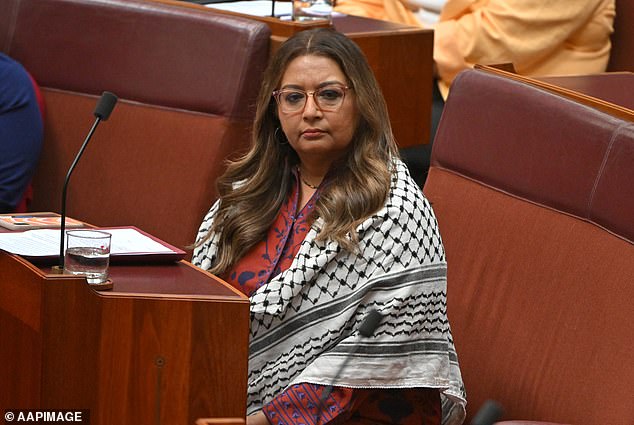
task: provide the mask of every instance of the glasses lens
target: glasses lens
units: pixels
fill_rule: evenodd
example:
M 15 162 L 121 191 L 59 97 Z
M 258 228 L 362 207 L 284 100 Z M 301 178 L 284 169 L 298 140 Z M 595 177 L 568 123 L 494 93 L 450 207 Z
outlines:
M 299 110 L 303 108 L 305 104 L 306 100 L 306 94 L 302 92 L 298 91 L 282 91 L 279 98 L 283 110 L 291 112 Z
M 326 87 L 316 91 L 314 95 L 317 102 L 320 107 L 324 109 L 333 109 L 339 107 L 343 101 L 345 93 L 343 89 L 336 87 Z

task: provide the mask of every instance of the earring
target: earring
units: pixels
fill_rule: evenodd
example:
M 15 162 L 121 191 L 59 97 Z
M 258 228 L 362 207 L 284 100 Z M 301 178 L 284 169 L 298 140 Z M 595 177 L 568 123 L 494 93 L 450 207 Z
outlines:
M 277 127 L 274 132 L 274 138 L 281 144 L 288 144 L 288 141 L 284 133 L 282 132 L 280 127 Z

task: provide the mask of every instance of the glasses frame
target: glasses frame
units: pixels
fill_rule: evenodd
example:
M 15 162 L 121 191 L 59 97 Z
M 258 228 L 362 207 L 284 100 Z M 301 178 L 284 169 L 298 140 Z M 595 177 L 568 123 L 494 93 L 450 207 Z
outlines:
M 273 91 L 272 96 L 283 113 L 288 114 L 294 114 L 303 112 L 306 106 L 309 97 L 312 96 L 314 103 L 321 111 L 328 112 L 335 112 L 340 109 L 343 104 L 344 103 L 347 91 L 352 87 L 338 84 L 329 84 L 329 85 L 310 91 L 292 88 L 287 88 Z M 315 94 L 323 90 L 331 89 L 334 87 L 342 89 L 343 95 L 340 104 L 334 108 L 322 107 L 319 102 Z M 296 110 L 290 111 L 285 110 L 279 97 L 286 92 L 297 92 L 302 93 L 306 96 L 302 107 Z

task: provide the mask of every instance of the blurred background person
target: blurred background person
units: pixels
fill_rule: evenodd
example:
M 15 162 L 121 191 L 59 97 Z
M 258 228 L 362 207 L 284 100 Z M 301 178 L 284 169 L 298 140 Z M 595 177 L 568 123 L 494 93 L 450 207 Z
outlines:
M 42 114 L 37 95 L 37 86 L 23 66 L 5 54 L 0 53 L 0 213 L 21 212 L 26 210 L 25 198 L 30 187 L 30 182 L 39 158 L 43 140 L 43 123 Z

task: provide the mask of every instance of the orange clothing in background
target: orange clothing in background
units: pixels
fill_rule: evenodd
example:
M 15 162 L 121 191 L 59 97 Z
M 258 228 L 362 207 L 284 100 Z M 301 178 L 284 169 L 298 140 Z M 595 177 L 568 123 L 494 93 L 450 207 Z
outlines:
M 484 64 L 512 63 L 518 73 L 525 75 L 563 75 L 596 73 L 605 71 L 609 57 L 610 40 L 615 12 L 614 0 L 581 0 L 558 2 L 547 0 L 447 0 L 442 11 L 439 22 L 434 28 L 434 56 L 443 95 L 457 73 L 477 63 Z M 408 8 L 407 0 L 338 0 L 336 9 L 340 12 L 410 24 L 417 21 L 414 12 Z
M 406 4 L 398 0 L 337 0 L 335 8 L 336 11 L 350 15 L 361 16 L 381 20 L 396 22 L 416 26 L 421 26 L 421 24 Z

